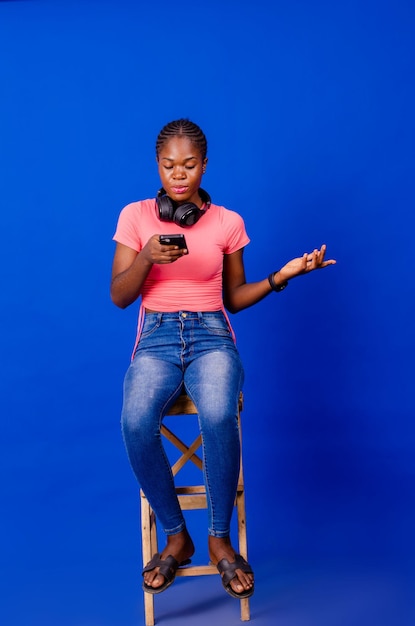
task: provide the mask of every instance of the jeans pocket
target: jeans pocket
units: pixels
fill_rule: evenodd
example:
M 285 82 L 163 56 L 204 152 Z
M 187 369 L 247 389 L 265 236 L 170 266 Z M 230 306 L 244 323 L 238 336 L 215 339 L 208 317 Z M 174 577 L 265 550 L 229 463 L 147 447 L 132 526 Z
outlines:
M 148 337 L 157 330 L 160 326 L 162 317 L 158 314 L 148 314 L 145 318 L 140 338 L 144 339 Z
M 217 314 L 203 314 L 203 315 L 200 321 L 201 326 L 205 329 L 210 333 L 217 336 L 227 337 L 231 336 L 231 331 L 225 317 L 221 312 Z

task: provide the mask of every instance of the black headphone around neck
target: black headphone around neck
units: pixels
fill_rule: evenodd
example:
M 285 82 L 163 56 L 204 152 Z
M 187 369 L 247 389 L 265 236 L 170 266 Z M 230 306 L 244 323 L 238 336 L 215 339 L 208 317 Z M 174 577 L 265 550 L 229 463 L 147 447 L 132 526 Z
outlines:
M 199 194 L 204 204 L 204 208 L 200 209 L 196 204 L 190 202 L 184 203 L 179 205 L 168 196 L 162 187 L 158 192 L 156 199 L 157 207 L 158 205 L 159 219 L 162 221 L 172 221 L 182 227 L 189 227 L 195 224 L 209 208 L 211 201 L 209 194 L 199 187 Z

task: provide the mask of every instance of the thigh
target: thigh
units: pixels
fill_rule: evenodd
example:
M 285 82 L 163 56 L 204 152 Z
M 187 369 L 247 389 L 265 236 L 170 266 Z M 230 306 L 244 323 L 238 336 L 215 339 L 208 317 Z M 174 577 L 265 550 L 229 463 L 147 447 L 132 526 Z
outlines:
M 184 377 L 184 383 L 187 392 L 192 398 L 200 412 L 212 414 L 236 414 L 238 405 L 239 395 L 243 385 L 244 373 L 238 350 L 225 348 L 211 351 L 197 358 L 187 367 Z
M 174 364 L 145 354 L 137 353 L 127 371 L 124 382 L 124 392 L 123 413 L 133 414 L 138 417 L 151 414 L 160 419 L 168 406 L 179 395 L 183 382 L 182 370 Z

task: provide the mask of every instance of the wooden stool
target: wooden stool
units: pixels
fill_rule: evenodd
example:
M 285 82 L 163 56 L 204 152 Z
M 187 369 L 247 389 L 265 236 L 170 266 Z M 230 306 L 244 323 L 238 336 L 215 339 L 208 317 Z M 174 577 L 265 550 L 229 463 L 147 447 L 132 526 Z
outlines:
M 140 490 L 141 502 L 141 519 L 143 566 L 149 562 L 155 553 L 159 552 L 157 539 L 156 518 L 142 490 Z M 199 470 L 203 470 L 202 460 L 196 453 L 201 444 L 201 434 L 196 438 L 191 445 L 186 445 L 168 428 L 163 424 L 161 428 L 162 433 L 182 454 L 172 466 L 173 475 L 176 477 L 178 473 L 188 461 L 194 463 Z M 247 543 L 244 487 L 242 461 L 241 454 L 241 467 L 235 502 L 237 510 L 238 532 L 238 546 L 237 550 L 247 561 Z M 176 491 L 182 510 L 207 509 L 205 485 L 177 486 L 176 480 Z M 187 395 L 183 394 L 177 400 L 166 415 L 189 415 L 197 414 L 197 410 L 194 404 Z M 217 568 L 212 564 L 205 565 L 191 565 L 179 568 L 175 576 L 193 576 L 219 574 Z M 154 626 L 154 595 L 144 592 L 145 626 Z M 240 599 L 241 620 L 246 621 L 250 620 L 249 598 Z M 238 415 L 238 426 L 241 435 L 240 413 L 243 407 L 243 396 L 241 391 L 239 400 Z

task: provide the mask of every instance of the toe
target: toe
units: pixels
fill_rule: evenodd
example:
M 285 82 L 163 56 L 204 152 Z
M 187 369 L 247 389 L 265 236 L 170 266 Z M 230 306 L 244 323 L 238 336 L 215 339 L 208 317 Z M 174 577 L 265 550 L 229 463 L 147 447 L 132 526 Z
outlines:
M 157 575 L 152 582 L 151 585 L 153 588 L 157 588 L 164 584 L 164 577 L 161 575 Z
M 164 577 L 153 571 L 152 571 L 145 573 L 144 580 L 145 584 L 149 587 L 157 588 L 161 586 L 162 585 L 164 581 Z
M 240 593 L 244 591 L 244 587 L 237 578 L 234 578 L 230 583 L 230 584 L 232 588 L 236 593 Z
M 238 593 L 249 590 L 253 587 L 253 579 L 252 575 L 249 575 L 239 569 L 235 571 L 236 575 L 232 580 L 231 585 L 234 591 Z

